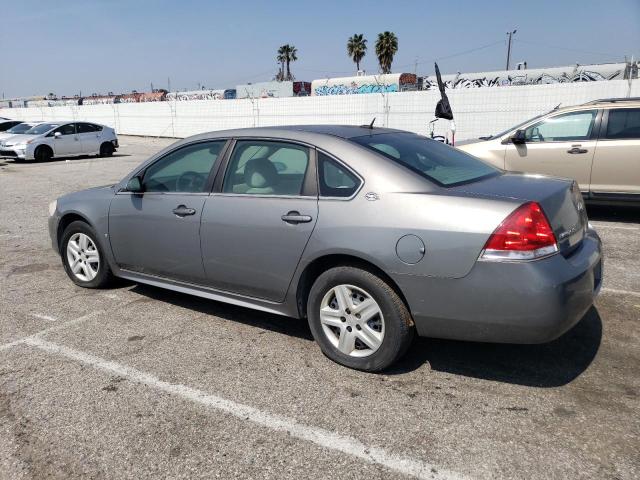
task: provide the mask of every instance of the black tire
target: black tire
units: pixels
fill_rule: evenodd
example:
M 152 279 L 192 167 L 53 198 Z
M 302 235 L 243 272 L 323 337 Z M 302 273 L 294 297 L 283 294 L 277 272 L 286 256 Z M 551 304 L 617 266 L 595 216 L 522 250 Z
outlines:
M 53 152 L 50 147 L 46 146 L 38 146 L 34 153 L 34 157 L 36 161 L 41 162 L 47 162 L 51 160 L 53 156 Z
M 99 155 L 101 157 L 110 157 L 112 156 L 114 152 L 114 148 L 113 144 L 109 142 L 106 142 L 102 144 L 101 143 Z
M 108 264 L 103 254 L 101 245 L 97 240 L 97 234 L 91 226 L 82 221 L 74 221 L 65 228 L 60 244 L 60 252 L 64 269 L 71 280 L 77 285 L 86 288 L 104 288 L 113 283 L 114 277 Z M 95 278 L 88 280 L 84 280 L 78 277 L 72 270 L 69 257 L 67 251 L 68 244 L 71 238 L 77 234 L 83 234 L 89 237 L 97 250 L 99 261 Z
M 313 336 L 323 353 L 332 360 L 340 364 L 354 369 L 371 372 L 378 372 L 388 367 L 400 359 L 406 352 L 410 346 L 415 335 L 414 323 L 407 307 L 396 291 L 386 282 L 374 273 L 358 268 L 346 266 L 331 268 L 320 275 L 314 283 L 310 291 L 307 306 L 307 312 L 310 328 Z M 380 345 L 377 350 L 367 356 L 361 357 L 355 357 L 341 352 L 329 339 L 320 322 L 320 310 L 323 298 L 335 287 L 341 285 L 350 285 L 363 290 L 377 303 L 384 318 L 384 336 Z

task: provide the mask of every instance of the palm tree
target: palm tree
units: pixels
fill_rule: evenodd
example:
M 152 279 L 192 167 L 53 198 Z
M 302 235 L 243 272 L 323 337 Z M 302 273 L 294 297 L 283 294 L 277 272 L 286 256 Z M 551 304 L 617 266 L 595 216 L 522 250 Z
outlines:
M 278 54 L 276 58 L 279 64 L 280 64 L 280 68 L 278 73 L 276 77 L 276 80 L 281 81 L 283 81 L 285 76 L 284 71 L 285 73 L 285 64 L 286 60 L 284 46 L 281 46 L 278 50 Z
M 391 72 L 391 66 L 394 56 L 398 49 L 398 41 L 397 36 L 392 32 L 386 31 L 383 33 L 379 33 L 376 43 L 376 53 L 382 73 L 386 74 Z
M 367 47 L 367 40 L 363 38 L 363 34 L 355 34 L 348 39 L 347 47 L 347 51 L 350 58 L 356 63 L 357 71 L 360 71 L 360 62 L 366 53 Z
M 297 50 L 295 46 L 286 44 L 279 48 L 277 60 L 282 63 L 283 67 L 283 76 L 284 74 L 284 68 L 286 65 L 286 74 L 284 77 L 285 80 L 293 80 L 294 78 L 290 71 L 290 63 L 297 60 Z

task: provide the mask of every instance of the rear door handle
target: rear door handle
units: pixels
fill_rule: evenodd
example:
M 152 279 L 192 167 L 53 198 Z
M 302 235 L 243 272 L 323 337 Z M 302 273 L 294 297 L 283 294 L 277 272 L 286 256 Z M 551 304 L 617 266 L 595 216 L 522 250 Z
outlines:
M 294 224 L 303 223 L 307 223 L 312 221 L 312 217 L 307 215 L 302 215 L 297 211 L 291 211 L 281 217 L 282 220 L 287 223 Z
M 567 149 L 567 153 L 572 154 L 583 154 L 589 152 L 587 151 L 589 150 L 580 148 L 582 146 L 580 145 L 572 145 L 572 148 L 568 150 Z
M 180 205 L 174 209 L 173 212 L 176 216 L 181 217 L 183 217 L 193 215 L 196 213 L 196 209 L 189 208 L 184 205 Z

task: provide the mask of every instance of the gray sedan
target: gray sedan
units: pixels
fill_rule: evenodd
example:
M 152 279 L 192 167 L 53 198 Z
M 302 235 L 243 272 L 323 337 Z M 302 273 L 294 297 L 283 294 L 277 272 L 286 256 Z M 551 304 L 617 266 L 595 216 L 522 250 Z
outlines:
M 602 282 L 601 240 L 589 225 L 578 186 L 571 180 L 507 173 L 448 146 L 408 132 L 380 128 L 329 125 L 247 129 L 207 133 L 181 140 L 150 158 L 119 183 L 65 195 L 50 205 L 49 232 L 70 280 L 83 287 L 102 288 L 118 277 L 250 308 L 308 320 L 313 335 L 324 354 L 344 366 L 377 372 L 396 362 L 408 348 L 414 335 L 487 342 L 538 343 L 552 340 L 571 328 L 590 308 Z

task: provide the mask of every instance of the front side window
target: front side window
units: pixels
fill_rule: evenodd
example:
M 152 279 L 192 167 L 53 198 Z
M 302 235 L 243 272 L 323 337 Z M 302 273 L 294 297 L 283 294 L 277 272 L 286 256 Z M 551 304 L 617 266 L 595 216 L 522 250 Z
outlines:
M 640 139 L 640 109 L 630 109 L 613 109 L 609 111 L 608 121 L 605 138 L 610 139 Z
M 468 154 L 437 141 L 431 140 L 425 137 L 409 133 L 385 133 L 352 138 L 351 140 L 383 155 L 390 160 L 403 166 L 423 177 L 441 186 L 449 187 L 475 181 L 492 176 L 499 175 L 501 171 Z
M 69 135 L 74 135 L 76 132 L 75 128 L 75 124 L 66 124 L 59 127 L 51 133 L 54 135 L 59 132 L 62 136 Z
M 531 142 L 576 141 L 583 140 L 587 140 L 591 138 L 597 110 L 584 111 L 567 113 L 548 118 L 525 129 L 525 142 Z
M 252 140 L 240 140 L 236 144 L 228 166 L 224 181 L 223 192 L 228 193 L 263 195 L 301 195 L 309 162 L 309 148 L 302 146 L 283 142 Z
M 186 146 L 172 152 L 161 158 L 146 169 L 143 179 L 143 192 L 166 192 L 199 193 L 205 192 L 211 170 L 216 163 L 227 140 L 204 142 Z
M 357 190 L 360 184 L 360 180 L 355 175 L 323 153 L 318 152 L 319 191 L 321 196 L 326 197 L 343 197 L 341 198 L 351 197 Z

